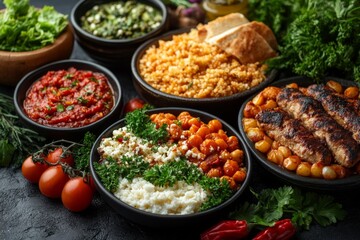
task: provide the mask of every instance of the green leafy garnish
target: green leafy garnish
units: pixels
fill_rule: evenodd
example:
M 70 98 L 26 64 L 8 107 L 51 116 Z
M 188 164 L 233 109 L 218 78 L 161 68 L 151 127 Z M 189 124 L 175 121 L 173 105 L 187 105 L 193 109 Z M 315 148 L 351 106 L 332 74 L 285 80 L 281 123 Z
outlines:
M 258 201 L 256 204 L 250 204 L 249 202 L 245 202 L 240 208 L 230 214 L 230 218 L 247 220 L 248 222 L 266 226 L 271 226 L 278 220 L 285 216 L 290 215 L 292 222 L 299 228 L 308 230 L 311 224 L 315 220 L 320 225 L 324 227 L 334 223 L 345 218 L 346 213 L 342 208 L 341 204 L 334 202 L 334 198 L 327 195 L 323 195 L 312 192 L 303 193 L 299 189 L 288 186 L 284 186 L 277 189 L 264 189 L 258 194 L 253 191 L 251 191 Z
M 72 154 L 74 158 L 75 162 L 75 168 L 81 171 L 89 172 L 89 160 L 92 147 L 96 139 L 96 137 L 93 133 L 87 132 L 86 132 L 83 139 L 81 144 L 77 147 L 72 149 Z
M 41 10 L 29 5 L 29 0 L 3 0 L 6 7 L 5 11 L 0 13 L 0 50 L 17 52 L 22 51 L 32 51 L 41 48 L 54 42 L 55 40 L 65 28 L 68 25 L 67 16 L 57 12 L 52 6 L 44 6 Z
M 267 61 L 271 69 L 275 68 L 283 70 L 288 70 L 298 75 L 305 76 L 318 80 L 333 73 L 340 74 L 345 78 L 351 79 L 360 83 L 360 2 L 356 0 L 334 0 L 330 1 L 324 0 L 289 0 L 285 1 L 277 0 L 264 1 L 260 0 L 249 0 L 250 9 L 258 9 L 251 14 L 252 20 L 264 21 L 269 27 L 273 29 L 280 45 L 279 48 L 280 52 L 279 56 Z
M 199 181 L 203 175 L 199 170 L 194 164 L 190 164 L 184 159 L 180 159 L 182 160 L 169 162 L 161 165 L 156 165 L 144 172 L 144 179 L 158 186 L 172 186 L 178 181 L 184 181 L 189 184 L 192 184 Z
M 57 112 L 61 112 L 65 111 L 65 109 L 63 105 L 61 104 L 57 104 L 57 108 L 56 106 L 57 110 Z
M 78 102 L 82 104 L 84 104 L 88 103 L 88 100 L 84 98 L 81 96 L 77 98 Z
M 202 178 L 200 181 L 200 185 L 206 190 L 210 192 L 210 195 L 209 195 L 207 200 L 202 204 L 200 210 L 203 211 L 211 208 L 218 205 L 227 200 L 234 194 L 233 190 L 230 187 L 229 183 L 224 179 L 225 180 L 220 180 L 220 178 L 214 178 L 208 177 L 204 174 Z
M 120 174 L 121 176 L 130 180 L 134 179 L 133 178 L 141 176 L 149 167 L 150 166 L 148 162 L 146 162 L 139 156 L 130 157 L 126 156 L 122 156 L 121 159 L 121 164 L 119 164 Z
M 111 158 L 107 158 L 103 163 L 94 162 L 94 167 L 97 173 L 100 178 L 102 183 L 106 189 L 113 193 L 118 189 L 119 182 L 119 178 L 121 174 L 120 170 L 119 165 L 115 159 Z
M 137 109 L 133 111 L 126 114 L 125 119 L 126 124 L 129 130 L 133 133 L 138 137 L 151 141 L 155 143 L 166 142 L 169 136 L 169 134 L 166 129 L 168 125 L 164 124 L 160 128 L 156 128 L 156 124 L 152 122 L 146 112 L 151 106 L 145 105 L 143 108 Z

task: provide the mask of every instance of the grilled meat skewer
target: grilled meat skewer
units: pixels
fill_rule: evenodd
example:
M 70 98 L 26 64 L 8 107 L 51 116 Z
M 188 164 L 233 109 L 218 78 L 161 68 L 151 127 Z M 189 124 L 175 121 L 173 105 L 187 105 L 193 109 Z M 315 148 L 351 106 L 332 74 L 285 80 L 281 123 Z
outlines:
M 310 97 L 305 95 L 297 89 L 291 88 L 283 88 L 277 96 L 277 102 L 279 106 L 294 118 L 301 120 L 302 124 L 316 136 L 326 142 L 336 162 L 345 167 L 350 168 L 360 161 L 360 147 L 352 137 L 351 133 L 340 126 L 322 107 L 321 103 Z
M 282 145 L 287 147 L 290 149 L 301 158 L 312 163 L 320 162 L 326 165 L 330 164 L 332 160 L 332 156 L 330 151 L 324 142 L 315 137 L 312 133 L 303 126 L 300 121 L 296 119 L 292 119 L 287 113 L 279 109 L 271 109 L 260 111 L 255 117 L 258 121 L 262 129 L 264 129 L 269 136 L 270 137 L 277 141 Z
M 307 89 L 306 94 L 312 97 L 320 102 L 327 113 L 333 118 L 343 127 L 352 133 L 353 138 L 360 144 L 360 115 L 356 113 L 356 112 L 352 104 L 350 103 L 344 98 L 338 95 L 324 86 L 324 84 L 316 84 L 310 85 Z

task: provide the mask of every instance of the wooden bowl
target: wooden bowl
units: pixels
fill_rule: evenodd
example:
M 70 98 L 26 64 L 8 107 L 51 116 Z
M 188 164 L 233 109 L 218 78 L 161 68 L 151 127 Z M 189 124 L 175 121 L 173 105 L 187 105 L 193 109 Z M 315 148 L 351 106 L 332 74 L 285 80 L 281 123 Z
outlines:
M 33 51 L 20 52 L 0 51 L 0 85 L 15 86 L 21 79 L 24 76 L 31 71 L 48 63 L 69 58 L 72 52 L 74 43 L 74 37 L 70 25 L 68 25 L 64 32 L 57 38 L 53 44 L 44 47 Z

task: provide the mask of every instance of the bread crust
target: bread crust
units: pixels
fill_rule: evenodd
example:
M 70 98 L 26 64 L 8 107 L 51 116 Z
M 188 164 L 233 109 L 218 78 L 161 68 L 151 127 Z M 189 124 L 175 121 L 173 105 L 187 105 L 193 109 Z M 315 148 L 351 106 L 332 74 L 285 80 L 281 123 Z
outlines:
M 232 28 L 249 22 L 248 20 L 243 14 L 239 13 L 231 13 L 227 15 L 222 17 L 219 17 L 205 25 L 202 25 L 198 26 L 198 36 L 200 41 L 204 41 L 215 36 L 220 34 Z
M 277 56 L 277 52 L 273 49 L 263 36 L 254 29 L 251 24 L 246 24 L 238 26 L 231 34 L 225 35 L 210 43 L 215 44 L 226 52 L 236 57 L 241 63 L 245 64 L 265 61 L 267 59 Z

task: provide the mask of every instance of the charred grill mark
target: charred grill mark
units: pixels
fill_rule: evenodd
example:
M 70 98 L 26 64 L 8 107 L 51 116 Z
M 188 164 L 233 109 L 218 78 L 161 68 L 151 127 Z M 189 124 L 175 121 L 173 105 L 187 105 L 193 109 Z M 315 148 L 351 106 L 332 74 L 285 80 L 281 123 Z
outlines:
M 305 95 L 297 89 L 289 88 L 285 88 L 278 94 L 277 101 L 279 106 L 294 118 L 301 120 L 302 124 L 309 130 L 313 132 L 315 136 L 325 141 L 336 161 L 340 164 L 346 167 L 351 167 L 360 161 L 360 151 L 359 146 L 352 136 L 350 132 L 342 128 L 322 107 L 321 103 L 308 96 Z
M 308 161 L 313 163 L 320 162 L 326 164 L 330 164 L 332 157 L 330 151 L 324 142 L 318 139 L 309 131 L 303 126 L 299 120 L 290 118 L 284 111 L 280 110 L 270 109 L 272 110 L 266 110 L 259 112 L 256 116 L 256 118 L 260 124 L 261 128 L 265 130 L 265 131 L 269 136 L 277 141 L 282 145 L 286 146 L 290 149 L 301 158 Z
M 261 120 L 261 122 L 268 124 L 270 124 L 279 127 L 282 125 L 284 115 L 280 112 L 264 111 L 263 110 L 259 116 L 258 116 Z
M 320 102 L 325 110 L 330 116 L 336 120 L 336 122 L 349 131 L 352 132 L 352 137 L 360 144 L 360 115 L 356 111 L 353 104 L 352 104 L 344 98 L 329 90 L 322 84 L 318 85 L 315 84 L 308 87 L 307 90 L 307 94 Z

